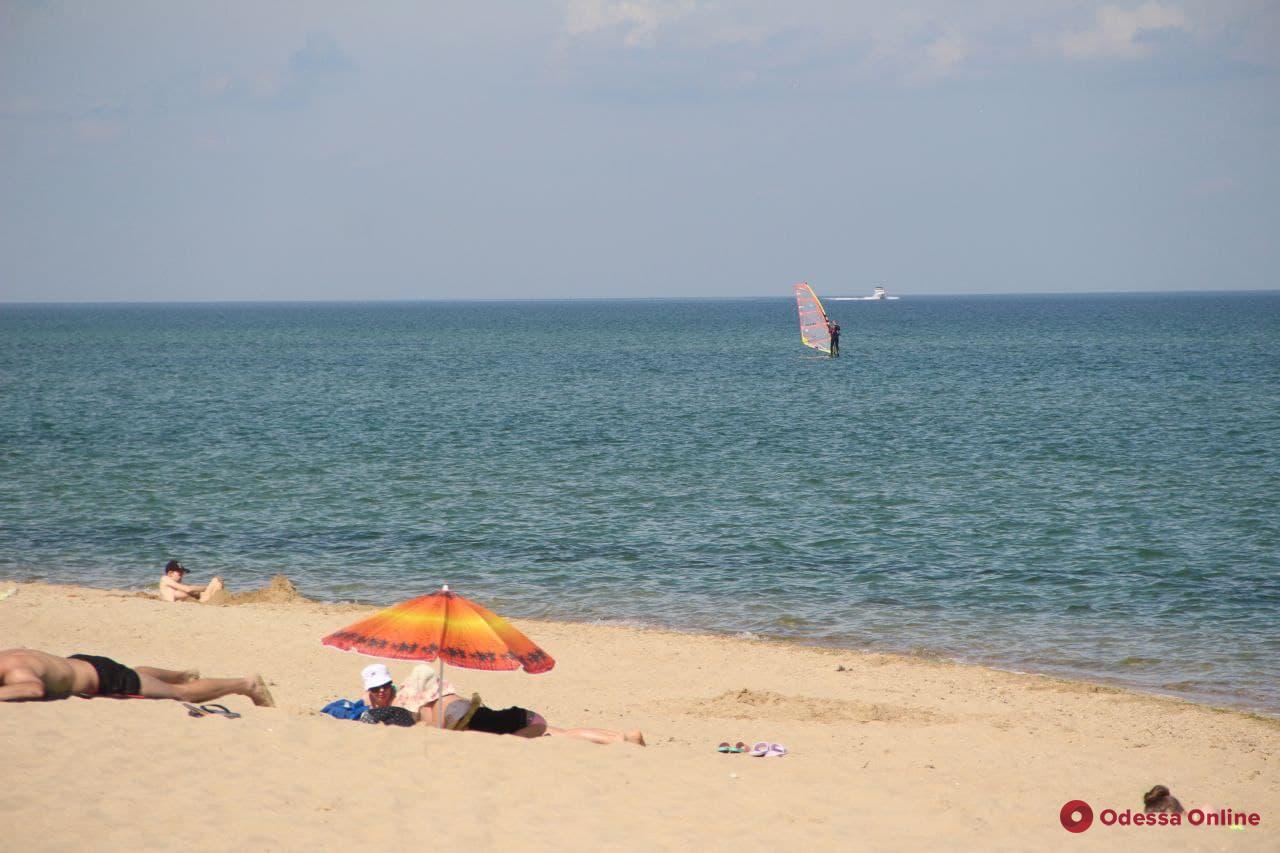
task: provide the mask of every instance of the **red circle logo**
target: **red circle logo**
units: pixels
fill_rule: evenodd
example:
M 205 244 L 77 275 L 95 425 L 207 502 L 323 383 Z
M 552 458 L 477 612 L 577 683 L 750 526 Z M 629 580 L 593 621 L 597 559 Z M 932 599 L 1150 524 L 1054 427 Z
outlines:
M 1093 812 L 1090 806 L 1083 800 L 1073 800 L 1064 804 L 1060 812 L 1060 820 L 1065 830 L 1074 833 L 1081 833 L 1088 829 L 1093 821 Z

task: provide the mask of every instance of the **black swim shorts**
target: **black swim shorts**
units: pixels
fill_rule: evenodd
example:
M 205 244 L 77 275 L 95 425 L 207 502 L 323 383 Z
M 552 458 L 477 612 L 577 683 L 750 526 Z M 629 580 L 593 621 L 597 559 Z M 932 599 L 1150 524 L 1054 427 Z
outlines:
M 98 677 L 98 689 L 96 695 L 104 696 L 117 695 L 140 695 L 141 688 L 139 676 L 134 670 L 106 657 L 80 654 L 69 655 L 70 659 L 85 661 L 93 667 Z
M 466 728 L 471 731 L 477 731 L 498 734 L 511 734 L 529 725 L 532 714 L 529 710 L 514 706 L 497 711 L 481 705 L 475 712 Z

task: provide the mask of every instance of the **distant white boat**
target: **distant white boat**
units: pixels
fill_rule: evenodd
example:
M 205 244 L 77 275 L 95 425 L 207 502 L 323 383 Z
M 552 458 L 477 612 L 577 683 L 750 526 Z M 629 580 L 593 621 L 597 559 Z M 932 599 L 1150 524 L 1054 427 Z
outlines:
M 900 298 L 896 296 L 888 296 L 886 289 L 882 286 L 875 286 L 872 295 L 857 297 L 827 297 L 832 301 L 872 301 L 895 300 Z

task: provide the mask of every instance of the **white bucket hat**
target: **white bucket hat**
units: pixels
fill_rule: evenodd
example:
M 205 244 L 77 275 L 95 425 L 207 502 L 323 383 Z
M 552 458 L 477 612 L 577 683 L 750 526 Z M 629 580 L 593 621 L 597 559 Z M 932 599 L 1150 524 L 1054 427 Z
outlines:
M 367 665 L 362 671 L 362 677 L 365 690 L 371 690 L 393 682 L 393 680 L 386 665 L 379 663 Z

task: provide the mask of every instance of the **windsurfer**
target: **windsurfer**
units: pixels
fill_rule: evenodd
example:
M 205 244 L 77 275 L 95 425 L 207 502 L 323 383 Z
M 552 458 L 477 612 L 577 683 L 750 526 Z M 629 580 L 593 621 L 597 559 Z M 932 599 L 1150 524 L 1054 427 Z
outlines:
M 838 323 L 832 322 L 828 322 L 828 328 L 830 339 L 830 357 L 839 357 L 839 347 L 840 327 Z
M 795 284 L 795 292 L 800 330 L 801 340 L 804 345 L 829 355 L 837 355 L 831 348 L 832 342 L 831 333 L 834 325 L 827 316 L 818 297 L 807 283 Z

